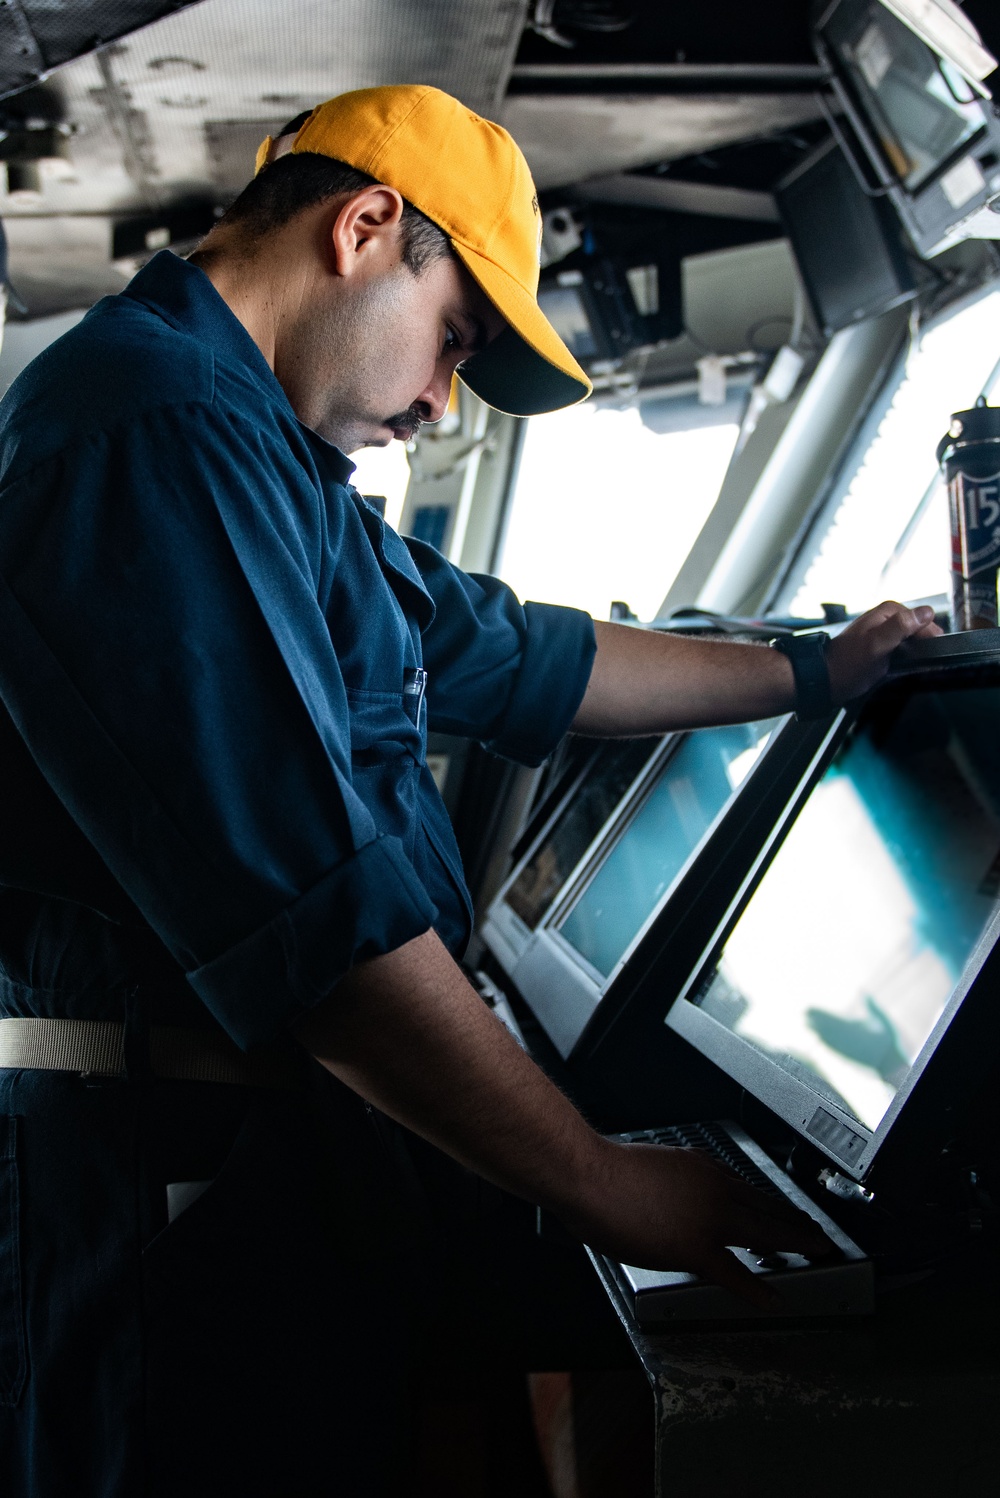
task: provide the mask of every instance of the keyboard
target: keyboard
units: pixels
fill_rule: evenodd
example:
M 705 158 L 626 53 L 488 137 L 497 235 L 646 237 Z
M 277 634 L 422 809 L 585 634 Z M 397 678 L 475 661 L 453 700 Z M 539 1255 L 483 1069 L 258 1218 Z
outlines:
M 755 1274 L 766 1275 L 781 1299 L 781 1306 L 762 1311 L 732 1293 L 691 1273 L 647 1270 L 600 1257 L 638 1326 L 651 1330 L 695 1323 L 870 1315 L 874 1309 L 873 1266 L 862 1250 L 802 1191 L 738 1125 L 729 1121 L 711 1121 L 630 1132 L 615 1136 L 624 1142 L 645 1142 L 700 1149 L 765 1194 L 782 1196 L 817 1222 L 833 1245 L 833 1254 L 813 1262 L 791 1251 L 761 1256 L 736 1246 L 731 1251 Z

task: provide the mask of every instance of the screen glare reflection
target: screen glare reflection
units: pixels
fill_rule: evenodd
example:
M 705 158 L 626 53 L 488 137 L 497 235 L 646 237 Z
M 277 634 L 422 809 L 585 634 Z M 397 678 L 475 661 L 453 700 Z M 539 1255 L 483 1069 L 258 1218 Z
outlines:
M 778 1066 L 838 1102 L 870 1128 L 876 1128 L 935 1026 L 992 911 L 1000 883 L 1000 769 L 998 691 L 975 690 L 916 694 L 887 729 L 885 722 L 858 734 L 839 755 L 816 786 L 726 943 L 717 973 L 700 1000 L 701 1008 L 772 1056 Z
M 561 936 L 605 978 L 611 973 L 759 755 L 775 723 L 771 720 L 762 723 L 702 730 L 689 734 L 674 752 L 624 832 L 559 926 Z

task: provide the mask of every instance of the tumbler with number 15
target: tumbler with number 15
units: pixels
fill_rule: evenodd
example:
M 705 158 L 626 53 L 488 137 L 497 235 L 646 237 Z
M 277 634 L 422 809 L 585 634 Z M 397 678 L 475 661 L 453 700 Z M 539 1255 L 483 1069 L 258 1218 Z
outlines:
M 943 466 L 948 489 L 951 531 L 952 625 L 954 632 L 998 627 L 998 569 L 1000 565 L 1000 407 L 989 406 L 982 396 L 974 408 L 953 414 L 948 433 L 938 446 L 937 459 Z

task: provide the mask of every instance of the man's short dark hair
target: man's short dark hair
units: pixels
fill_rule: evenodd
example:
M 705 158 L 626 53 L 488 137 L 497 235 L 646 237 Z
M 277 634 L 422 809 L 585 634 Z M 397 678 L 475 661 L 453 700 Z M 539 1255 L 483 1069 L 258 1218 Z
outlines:
M 343 194 L 355 193 L 377 182 L 376 178 L 317 152 L 288 153 L 263 168 L 228 209 L 222 222 L 239 226 L 242 231 L 254 237 L 262 237 L 280 228 L 306 209 Z M 432 263 L 452 252 L 449 238 L 438 225 L 404 199 L 400 228 L 403 264 L 417 276 Z

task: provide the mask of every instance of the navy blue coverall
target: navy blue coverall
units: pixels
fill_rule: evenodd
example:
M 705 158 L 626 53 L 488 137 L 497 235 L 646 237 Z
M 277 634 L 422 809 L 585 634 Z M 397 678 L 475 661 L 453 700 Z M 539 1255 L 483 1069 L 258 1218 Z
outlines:
M 424 544 L 401 540 L 350 486 L 351 462 L 300 423 L 258 348 L 200 270 L 164 252 L 23 372 L 0 408 L 0 1015 L 124 1020 L 128 1079 L 86 1079 L 70 1073 L 0 1070 L 0 1489 L 7 1498 L 113 1498 L 137 1492 L 294 1495 L 378 1492 L 371 1393 L 386 1386 L 386 1346 L 405 1317 L 407 1254 L 424 1211 L 399 1185 L 398 1142 L 308 1060 L 299 1090 L 287 1093 L 151 1078 L 144 1038 L 149 1024 L 220 1027 L 243 1049 L 281 1042 L 291 1021 L 324 998 L 355 962 L 395 948 L 433 926 L 456 956 L 469 938 L 470 908 L 452 828 L 424 761 L 426 726 L 472 737 L 525 764 L 541 763 L 574 718 L 596 648 L 589 615 L 519 601 L 498 579 L 465 575 Z M 209 1191 L 168 1226 L 165 1182 L 211 1179 Z M 425 708 L 403 687 L 428 671 Z

